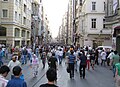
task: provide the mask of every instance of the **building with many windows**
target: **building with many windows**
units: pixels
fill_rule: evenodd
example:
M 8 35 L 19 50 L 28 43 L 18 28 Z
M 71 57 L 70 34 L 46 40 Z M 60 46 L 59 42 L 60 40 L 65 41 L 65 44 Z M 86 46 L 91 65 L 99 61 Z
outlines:
M 31 23 L 31 43 L 34 50 L 35 46 L 39 44 L 39 39 L 38 41 L 39 37 L 39 33 L 41 28 L 41 19 L 42 21 L 41 16 L 40 8 L 42 4 L 41 3 L 39 0 L 32 0 L 32 4 L 31 2 L 32 6 L 31 20 L 32 18 Z
M 115 49 L 120 53 L 120 0 L 105 0 L 106 2 L 106 9 L 105 20 L 106 28 L 110 29 L 112 32 L 111 31 L 112 39 L 112 47 Z
M 0 44 L 2 44 L 16 46 L 29 45 L 30 43 L 31 27 L 31 0 L 0 0 Z
M 111 29 L 106 28 L 105 25 L 105 0 L 81 0 L 80 4 L 81 3 L 82 4 L 80 8 L 81 11 L 80 12 L 79 17 L 78 15 L 79 19 L 79 31 L 83 31 L 81 32 L 80 33 L 80 37 L 82 37 L 83 41 L 82 39 L 83 45 L 91 46 L 95 48 L 96 46 L 101 45 L 105 45 L 109 46 L 113 45 L 111 43 L 112 39 L 111 41 Z

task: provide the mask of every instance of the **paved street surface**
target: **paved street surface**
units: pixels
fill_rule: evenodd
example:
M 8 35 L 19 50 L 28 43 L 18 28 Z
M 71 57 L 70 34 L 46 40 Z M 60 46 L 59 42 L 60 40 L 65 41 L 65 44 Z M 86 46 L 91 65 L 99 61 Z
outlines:
M 69 75 L 66 71 L 66 66 L 64 62 L 63 63 L 62 65 L 59 65 L 58 75 L 58 79 L 56 84 L 60 87 L 115 87 L 114 85 L 114 81 L 112 75 L 113 75 L 111 69 L 110 71 L 107 67 L 95 66 L 95 70 L 90 69 L 89 72 L 87 69 L 86 72 L 86 79 L 84 79 L 80 78 L 79 74 L 80 73 L 75 71 L 75 75 L 74 79 L 70 79 L 69 76 Z M 40 84 L 48 82 L 47 81 L 46 76 L 45 74 L 48 68 L 47 66 L 45 69 L 42 69 L 42 65 L 40 60 L 39 74 L 38 77 L 34 78 L 33 77 L 32 72 L 32 68 L 30 68 L 29 63 L 29 61 L 26 65 L 22 65 L 23 69 L 23 73 L 25 76 L 25 80 L 27 83 L 28 87 L 39 87 Z M 10 78 L 10 76 L 7 77 Z

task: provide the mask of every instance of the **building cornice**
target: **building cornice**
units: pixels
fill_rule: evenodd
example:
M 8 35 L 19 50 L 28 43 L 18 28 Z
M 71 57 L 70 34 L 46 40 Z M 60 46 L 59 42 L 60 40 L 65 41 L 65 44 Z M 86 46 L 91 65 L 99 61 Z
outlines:
M 28 27 L 24 25 L 20 25 L 19 23 L 13 22 L 1 22 L 0 25 L 14 25 L 25 29 L 30 30 L 30 28 L 28 28 Z
M 85 13 L 85 15 L 92 14 L 96 14 L 94 15 L 99 14 L 105 14 L 105 12 L 101 13 L 96 12 L 92 12 L 90 13 Z

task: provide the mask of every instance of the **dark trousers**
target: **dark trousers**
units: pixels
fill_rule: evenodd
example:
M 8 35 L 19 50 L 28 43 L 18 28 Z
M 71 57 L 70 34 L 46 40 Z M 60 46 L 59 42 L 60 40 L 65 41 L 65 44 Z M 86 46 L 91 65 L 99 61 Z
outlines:
M 42 59 L 43 68 L 45 68 L 46 59 Z
M 95 64 L 99 65 L 98 58 L 96 55 Z
M 85 71 L 86 65 L 80 65 L 79 69 L 80 73 L 80 77 L 86 78 L 85 77 Z M 82 69 L 83 69 L 83 70 L 82 71 Z
M 107 65 L 110 66 L 109 63 L 110 65 L 110 58 L 107 58 Z
M 74 77 L 74 63 L 69 63 L 70 74 L 70 78 Z
M 102 59 L 101 66 L 104 64 L 105 67 L 105 62 L 107 61 Z

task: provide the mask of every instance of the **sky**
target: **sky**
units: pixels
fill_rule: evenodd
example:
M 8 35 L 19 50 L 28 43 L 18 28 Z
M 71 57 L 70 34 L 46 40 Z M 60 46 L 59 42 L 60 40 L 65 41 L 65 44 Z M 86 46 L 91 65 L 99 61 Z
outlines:
M 63 16 L 67 10 L 68 2 L 68 0 L 43 0 L 43 3 L 45 15 L 46 13 L 49 21 L 50 31 L 52 33 L 52 37 L 54 38 L 57 37 L 59 29 L 59 27 L 62 23 L 62 20 Z

